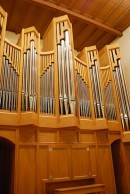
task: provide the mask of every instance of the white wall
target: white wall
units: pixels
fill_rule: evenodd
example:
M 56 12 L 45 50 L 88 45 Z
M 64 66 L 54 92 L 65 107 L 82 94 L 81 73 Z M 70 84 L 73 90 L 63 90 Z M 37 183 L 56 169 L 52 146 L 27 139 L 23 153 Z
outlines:
M 12 32 L 8 31 L 6 31 L 6 35 L 5 35 L 7 39 L 15 44 L 16 44 L 20 36 L 20 34 L 16 34 Z
M 125 77 L 127 85 L 127 87 L 130 95 L 130 27 L 129 27 L 123 32 L 123 36 L 114 40 L 111 44 L 119 43 L 120 49 L 122 60 L 122 65 L 124 72 Z

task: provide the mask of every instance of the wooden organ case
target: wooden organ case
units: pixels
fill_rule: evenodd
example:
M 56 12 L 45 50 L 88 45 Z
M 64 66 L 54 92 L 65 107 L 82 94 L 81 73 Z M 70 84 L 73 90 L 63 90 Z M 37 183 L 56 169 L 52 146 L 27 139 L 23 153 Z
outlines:
M 74 186 L 82 186 L 92 184 L 105 184 L 105 194 L 114 194 L 119 193 L 119 188 L 121 184 L 122 194 L 130 193 L 128 182 L 130 176 L 129 169 L 130 158 L 128 153 L 130 148 L 129 143 L 130 137 L 129 133 L 130 125 L 130 111 L 129 100 L 121 64 L 120 50 L 118 46 L 108 46 L 100 51 L 99 54 L 95 46 L 84 48 L 76 57 L 74 53 L 72 27 L 67 15 L 53 19 L 43 36 L 43 51 L 40 50 L 40 35 L 34 27 L 23 29 L 20 37 L 16 46 L 5 37 L 7 15 L 1 7 L 0 9 L 0 110 L 0 155 L 11 161 L 10 169 L 10 173 L 6 172 L 5 179 L 9 177 L 7 194 L 23 194 L 27 193 L 34 194 L 50 194 L 55 192 L 55 189 Z M 6 183 L 2 188 L 1 193 L 5 191 Z M 0 165 L 6 165 L 6 162 L 0 161 Z M 118 179 L 118 174 L 125 174 Z M 116 162 L 118 162 L 118 170 L 116 167 Z M 6 154 L 3 153 L 6 146 Z M 10 151 L 7 147 L 12 146 Z M 3 175 L 1 173 L 0 181 Z

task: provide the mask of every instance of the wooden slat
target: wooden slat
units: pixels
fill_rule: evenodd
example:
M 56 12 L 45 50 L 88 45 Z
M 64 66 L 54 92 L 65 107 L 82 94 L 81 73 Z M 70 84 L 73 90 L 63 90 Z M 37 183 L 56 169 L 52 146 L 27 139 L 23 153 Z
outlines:
M 84 40 L 90 39 L 88 38 L 92 36 L 91 35 L 95 32 L 96 29 L 95 26 L 90 26 L 88 25 L 79 35 L 76 39 L 75 42 L 75 46 L 76 44 L 78 48 L 81 48 L 82 44 L 84 44 Z M 80 43 L 79 41 L 80 39 Z
M 104 45 L 108 44 L 113 41 L 111 40 L 114 40 L 116 38 L 114 36 L 108 33 L 106 33 L 101 39 L 100 38 L 96 44 L 96 47 L 100 50 L 103 46 Z
M 105 18 L 104 21 L 106 23 L 109 25 L 113 25 L 113 24 L 118 18 L 119 17 L 126 11 L 126 9 L 122 7 L 118 6 L 115 10 L 113 10 L 109 16 L 110 17 Z M 116 11 L 117 8 L 118 11 Z
M 104 30 L 109 32 L 117 36 L 121 36 L 123 34 L 120 31 L 113 28 L 112 27 L 105 24 L 101 22 L 88 17 L 75 12 L 63 7 L 61 7 L 53 3 L 43 0 L 32 0 L 30 1 L 30 0 L 28 1 L 33 3 L 40 4 L 41 6 L 45 6 L 50 7 L 54 9 L 59 10 L 66 13 L 78 18 L 79 19 L 85 22 L 86 23 L 91 24 L 99 28 L 105 29 Z M 25 0 L 27 1 L 29 0 L 27 0 Z
M 96 42 L 102 38 L 105 34 L 105 32 L 100 29 L 98 29 L 93 33 L 92 33 L 90 37 L 84 40 L 84 42 L 80 48 L 79 46 L 79 50 L 81 50 L 85 47 L 87 46 L 91 46 L 95 44 L 95 42 Z
M 130 1 L 126 0 L 128 1 L 123 1 L 125 2 L 121 5 L 125 8 L 128 9 L 130 9 Z
M 102 21 L 111 14 L 114 9 L 115 11 L 115 7 L 117 7 L 117 5 L 112 1 L 105 1 L 104 5 L 103 5 L 102 9 L 99 10 L 95 16 L 95 18 L 96 18 L 101 21 Z
M 122 19 L 117 25 L 116 27 L 119 29 L 125 30 L 130 24 L 130 10 L 128 10 L 126 14 Z

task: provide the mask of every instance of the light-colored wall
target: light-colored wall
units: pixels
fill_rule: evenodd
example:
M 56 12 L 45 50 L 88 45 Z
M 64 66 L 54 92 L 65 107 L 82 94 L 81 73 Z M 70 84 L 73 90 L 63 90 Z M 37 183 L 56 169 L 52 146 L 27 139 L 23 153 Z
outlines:
M 6 35 L 5 35 L 7 39 L 15 44 L 17 44 L 17 42 L 20 36 L 20 34 L 16 34 L 12 32 L 8 31 L 6 31 Z M 41 40 L 40 43 L 41 51 L 43 47 L 43 40 Z
M 7 39 L 15 44 L 16 44 L 20 36 L 20 34 L 16 34 L 12 32 L 8 31 L 6 31 L 6 35 L 5 35 Z
M 127 85 L 127 87 L 130 95 L 130 27 L 129 27 L 123 32 L 123 36 L 119 38 L 117 38 L 110 44 L 114 44 L 119 43 L 120 49 L 122 60 L 122 65 L 124 72 L 125 77 Z

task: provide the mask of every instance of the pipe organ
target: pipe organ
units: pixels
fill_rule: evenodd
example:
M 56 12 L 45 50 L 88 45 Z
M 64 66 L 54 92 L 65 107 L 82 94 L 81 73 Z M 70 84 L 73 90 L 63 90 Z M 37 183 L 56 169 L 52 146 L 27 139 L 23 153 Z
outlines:
M 54 89 L 54 52 L 52 52 L 46 53 L 44 52 L 40 54 L 40 63 L 41 61 L 40 73 L 41 77 L 40 75 L 40 112 L 43 113 L 54 114 L 55 112 L 55 106 Z
M 89 68 L 91 81 L 92 87 L 93 98 L 94 108 L 95 118 L 99 118 L 104 117 L 104 111 L 103 106 L 102 95 L 100 82 L 99 73 L 98 66 L 97 51 L 95 50 L 93 50 L 88 52 L 89 57 L 88 61 L 89 59 L 89 66 L 90 66 Z
M 110 59 L 109 66 L 103 67 L 99 70 L 100 66 L 98 54 L 96 47 L 85 48 L 78 56 L 74 56 L 73 40 L 72 35 L 72 27 L 66 15 L 60 18 L 55 18 L 48 28 L 43 39 L 45 43 L 44 51 L 40 51 L 40 35 L 34 27 L 23 29 L 17 45 L 13 44 L 5 38 L 0 40 L 4 42 L 1 52 L 2 62 L 1 60 L 0 93 L 0 107 L 1 111 L 7 110 L 19 115 L 31 113 L 34 114 L 34 121 L 37 114 L 43 118 L 45 114 L 49 120 L 49 116 L 61 119 L 72 119 L 80 129 L 80 123 L 87 124 L 87 120 L 85 118 L 90 119 L 90 123 L 96 120 L 98 129 L 98 123 L 104 122 L 103 128 L 107 127 L 106 119 L 114 122 L 118 120 L 118 124 L 122 124 L 123 130 L 129 130 L 129 121 L 130 117 L 129 112 L 129 101 L 126 86 L 122 69 L 119 48 L 112 48 L 107 54 Z M 53 39 L 51 48 L 49 39 L 50 33 Z M 117 118 L 117 111 L 120 115 L 120 118 Z M 114 102 L 118 99 L 118 103 Z M 1 21 L 3 24 L 3 19 Z
M 129 97 L 126 85 L 122 68 L 120 52 L 119 47 L 118 45 L 115 45 L 111 46 L 106 46 L 106 48 L 104 48 L 106 55 L 105 53 L 105 58 L 102 53 L 101 56 L 106 60 L 107 66 L 105 63 L 104 67 L 102 61 L 101 64 L 101 74 L 102 84 L 104 92 L 104 95 L 106 107 L 106 113 L 108 120 L 120 120 L 122 127 L 123 131 L 129 131 L 130 127 L 129 120 L 130 106 L 129 101 Z
M 114 80 L 116 88 L 117 96 L 119 104 L 120 114 L 121 121 L 123 129 L 124 130 L 129 130 L 130 126 L 130 106 L 127 92 L 126 85 L 124 80 L 124 76 L 123 74 L 121 60 L 119 50 L 119 48 L 114 48 L 110 50 L 110 56 L 112 61 L 113 59 L 113 72 Z
M 25 33 L 23 29 L 22 35 L 23 41 L 23 51 L 22 76 L 22 99 L 21 110 L 24 111 L 30 111 L 37 112 L 37 89 L 38 69 L 37 71 L 38 65 L 38 51 L 39 47 L 38 43 L 39 37 L 39 33 L 33 31 L 33 29 L 28 29 Z
M 76 57 L 75 58 L 75 65 L 76 77 L 77 85 L 78 97 L 78 101 L 79 113 L 80 117 L 89 117 L 90 119 L 91 115 L 91 107 L 90 100 L 89 89 L 88 84 L 87 71 L 86 63 L 85 63 Z
M 5 33 L 6 27 L 7 18 L 7 14 L 1 7 L 0 10 L 0 45 L 2 49 L 3 46 Z
M 105 70 L 104 68 L 101 68 L 101 79 L 104 95 L 105 106 L 106 112 L 106 118 L 109 120 L 116 120 L 117 115 L 116 110 L 115 102 L 116 98 L 115 100 L 114 95 L 113 83 L 111 77 L 110 70 L 109 66 L 106 66 Z
M 59 100 L 60 114 L 63 115 L 73 114 L 75 115 L 76 106 L 75 97 L 74 77 L 74 68 L 72 56 L 72 46 L 70 42 L 70 34 L 67 20 L 62 22 L 57 22 L 56 27 L 56 34 L 57 46 L 58 70 L 58 74 L 59 96 Z
M 14 45 L 7 40 L 5 38 L 4 44 L 2 60 L 1 73 L 1 77 L 0 81 L 1 85 L 0 92 L 0 107 L 2 110 L 17 111 L 18 101 L 18 86 L 19 82 L 20 58 L 21 49 L 18 46 Z
M 10 194 L 23 194 L 25 193 L 36 194 L 54 193 L 53 188 L 57 189 L 67 185 L 71 186 L 97 183 L 97 185 L 103 182 L 103 191 L 105 187 L 106 194 L 116 194 L 116 188 L 111 149 L 112 143 L 116 141 L 128 142 L 130 126 L 130 108 L 129 97 L 122 68 L 120 52 L 118 45 L 108 45 L 99 52 L 97 51 L 96 46 L 86 47 L 75 57 L 72 29 L 72 26 L 67 15 L 55 18 L 52 20 L 43 36 L 43 50 L 40 49 L 40 35 L 34 27 L 23 29 L 17 44 L 12 43 L 5 37 L 7 14 L 0 6 L 0 136 L 8 140 L 15 145 L 15 154 L 13 154 L 13 179 Z M 124 177 L 120 176 L 121 182 L 130 177 L 129 171 L 122 172 L 122 164 L 130 161 L 129 157 L 128 160 L 124 160 L 118 163 L 120 173 L 125 173 Z M 120 153 L 127 158 L 128 148 Z M 127 192 L 122 194 L 130 193 L 129 187 L 125 186 Z M 113 145 L 115 150 L 117 145 Z M 124 164 L 129 167 L 128 163 Z M 118 151 L 125 149 L 124 147 Z

